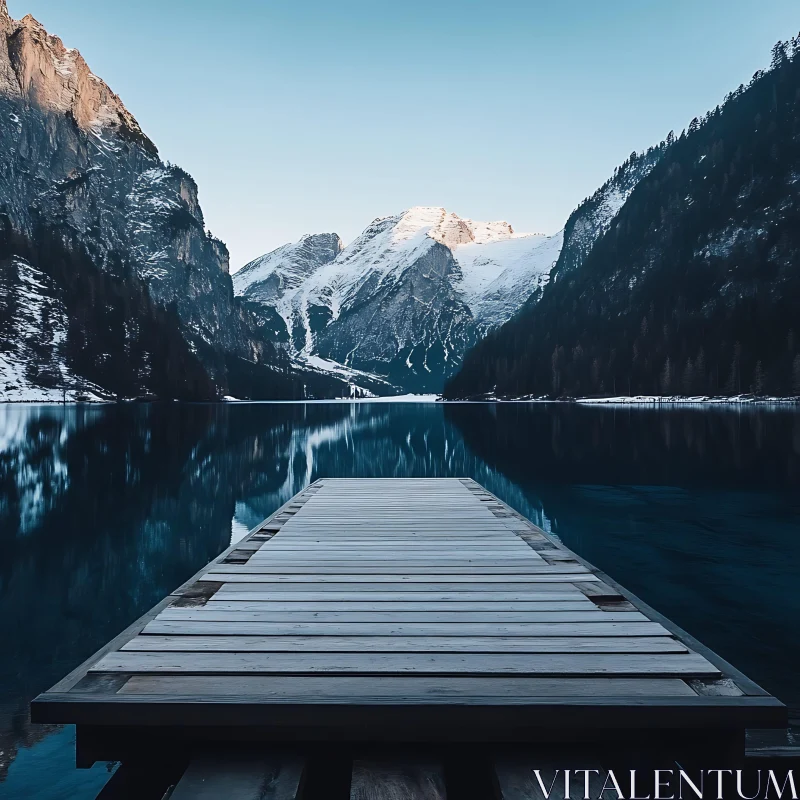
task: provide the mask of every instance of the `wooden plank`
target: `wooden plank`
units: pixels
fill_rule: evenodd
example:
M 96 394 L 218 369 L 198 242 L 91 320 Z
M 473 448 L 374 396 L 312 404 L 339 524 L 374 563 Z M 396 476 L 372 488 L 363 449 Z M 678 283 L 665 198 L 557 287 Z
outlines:
M 236 675 L 221 682 L 217 676 L 197 675 L 173 676 L 140 674 L 132 677 L 119 691 L 119 695 L 190 695 L 198 697 L 241 696 L 287 699 L 305 697 L 346 702 L 348 698 L 359 701 L 404 700 L 414 703 L 441 701 L 469 702 L 470 698 L 506 698 L 512 701 L 516 699 L 574 697 L 603 698 L 666 697 L 698 698 L 685 681 L 675 678 L 615 678 L 593 677 L 571 678 L 482 677 L 310 676 L 278 676 Z
M 739 697 L 745 693 L 738 687 L 734 681 L 728 678 L 723 678 L 716 680 L 697 679 L 688 682 L 691 688 L 699 695 L 714 696 L 724 696 Z
M 244 539 L 236 543 L 236 549 L 256 553 L 263 547 L 263 542 L 261 541 L 250 539 Z
M 588 585 L 580 584 L 576 583 L 576 587 L 584 594 L 595 602 L 606 600 L 616 600 L 621 601 L 625 599 L 619 592 L 602 581 L 599 580 Z
M 653 622 L 525 623 L 435 623 L 425 622 L 413 623 L 339 622 L 315 623 L 291 622 L 180 621 L 155 619 L 146 625 L 143 632 L 148 635 L 234 635 L 257 636 L 292 635 L 327 636 L 520 636 L 532 637 L 553 636 L 660 636 L 668 633 L 662 625 Z
M 477 570 L 493 567 L 522 567 L 534 565 L 545 565 L 542 559 L 516 558 L 492 558 L 460 559 L 451 555 L 444 557 L 423 557 L 416 559 L 409 557 L 397 558 L 393 560 L 393 564 L 400 569 L 409 568 L 445 566 L 452 567 L 468 567 Z M 386 565 L 385 560 L 370 558 L 348 558 L 344 559 L 322 554 L 317 557 L 300 558 L 296 556 L 275 558 L 274 554 L 259 560 L 251 563 L 270 565 L 274 564 L 283 568 L 295 566 L 302 567 L 324 566 L 337 567 L 344 565 L 356 565 L 360 567 L 381 567 Z
M 193 760 L 170 796 L 171 800 L 298 800 L 300 793 L 305 763 L 303 758 L 283 755 L 227 754 L 218 756 L 212 752 L 203 754 Z
M 460 515 L 451 508 L 449 512 L 444 511 L 438 517 L 429 510 L 419 509 L 404 517 L 385 509 L 371 509 L 349 506 L 341 509 L 330 508 L 317 518 L 301 515 L 285 522 L 276 534 L 278 538 L 285 538 L 285 531 L 290 528 L 297 533 L 311 538 L 320 534 L 324 536 L 331 532 L 341 538 L 359 538 L 375 529 L 386 530 L 389 535 L 427 536 L 433 538 L 444 536 L 459 538 L 484 537 L 495 532 L 513 533 L 507 541 L 521 543 L 522 539 L 507 523 L 490 516 L 478 517 L 470 511 L 465 515 Z
M 313 552 L 321 544 L 351 551 L 363 546 L 370 551 L 389 549 L 405 544 L 412 545 L 416 548 L 444 552 L 448 548 L 462 548 L 486 554 L 495 548 L 510 554 L 525 554 L 536 559 L 543 557 L 527 543 L 505 528 L 492 529 L 480 528 L 468 533 L 458 533 L 443 528 L 441 524 L 429 531 L 399 527 L 391 528 L 384 521 L 383 525 L 377 523 L 358 532 L 350 530 L 346 533 L 321 524 L 317 531 L 301 531 L 288 522 L 278 534 L 263 543 L 262 547 L 257 551 L 259 555 L 269 552 L 290 551 L 295 543 L 299 552 Z
M 719 671 L 703 657 L 692 653 L 676 654 L 538 654 L 368 653 L 353 654 L 347 653 L 164 653 L 120 651 L 106 655 L 91 671 L 174 673 L 257 673 L 264 674 L 285 673 L 304 674 L 327 673 L 390 674 L 414 673 L 420 675 L 438 674 L 529 675 L 624 675 L 701 677 L 719 675 Z
M 501 608 L 498 602 L 513 611 L 513 604 L 564 601 L 585 603 L 587 599 L 570 584 L 547 584 L 525 592 L 486 591 L 474 592 L 468 587 L 462 587 L 457 591 L 434 592 L 401 590 L 403 591 L 335 591 L 335 587 L 327 587 L 334 590 L 318 592 L 314 590 L 287 591 L 287 587 L 281 587 L 279 591 L 254 591 L 249 587 L 240 585 L 233 587 L 224 586 L 215 596 L 215 602 L 245 602 L 249 601 L 282 603 L 307 602 L 337 602 L 352 601 L 372 604 L 395 601 L 405 604 L 427 603 L 477 603 L 490 604 L 497 609 Z
M 613 622 L 628 623 L 648 621 L 646 617 L 638 612 L 604 612 L 593 606 L 585 610 L 575 611 L 469 612 L 391 611 L 270 611 L 218 611 L 206 608 L 173 608 L 161 612 L 155 621 L 172 620 L 178 622 L 189 621 L 252 622 L 320 623 L 332 622 L 337 623 L 485 623 L 489 624 L 524 623 L 594 623 L 601 624 Z
M 389 549 L 393 551 L 392 557 L 399 564 L 407 563 L 418 565 L 428 562 L 432 564 L 449 563 L 456 565 L 472 566 L 478 563 L 484 563 L 488 565 L 509 566 L 529 565 L 548 566 L 547 562 L 532 551 L 501 551 L 495 548 L 479 551 L 455 550 L 451 548 L 437 549 L 433 552 L 414 543 L 401 542 Z M 288 548 L 259 550 L 251 555 L 257 562 L 314 564 L 319 562 L 334 561 L 349 562 L 355 560 L 359 563 L 369 564 L 371 562 L 383 563 L 383 553 L 356 546 L 357 552 L 353 550 L 343 553 L 343 549 L 322 541 L 315 549 L 302 550 Z
M 526 551 L 532 555 L 539 555 L 534 545 L 554 547 L 546 541 L 534 542 L 513 530 L 505 521 L 489 518 L 479 521 L 455 518 L 451 515 L 429 519 L 423 524 L 394 517 L 387 511 L 377 512 L 375 518 L 370 518 L 367 509 L 350 509 L 340 511 L 331 510 L 317 521 L 294 518 L 285 522 L 277 532 L 272 533 L 263 547 L 279 549 L 294 541 L 308 549 L 322 542 L 330 542 L 350 549 L 362 543 L 378 547 L 387 547 L 399 542 L 413 542 L 421 546 L 441 547 L 452 543 L 466 547 L 487 548 L 493 543 L 510 550 Z M 357 515 L 360 520 L 343 524 L 330 520 L 337 515 L 347 516 Z M 564 548 L 558 552 L 570 552 Z
M 338 593 L 362 593 L 365 599 L 369 599 L 369 593 L 401 592 L 451 595 L 462 591 L 469 594 L 484 592 L 495 594 L 503 590 L 504 583 L 433 582 L 429 583 L 405 582 L 364 582 L 316 582 L 312 581 L 290 582 L 268 582 L 244 580 L 232 580 L 226 582 L 217 596 L 228 595 L 233 592 L 262 593 L 310 591 Z M 511 583 L 505 584 L 509 588 L 503 593 L 512 593 L 520 596 L 525 593 L 538 594 L 550 589 L 561 592 L 575 589 L 576 577 L 583 578 L 583 576 L 542 576 L 534 583 Z
M 293 575 L 313 575 L 317 576 L 336 575 L 342 576 L 389 575 L 403 579 L 407 576 L 415 577 L 433 575 L 437 580 L 442 576 L 468 576 L 472 580 L 480 580 L 487 575 L 515 576 L 514 581 L 528 577 L 535 579 L 540 574 L 552 574 L 589 573 L 584 567 L 575 568 L 574 564 L 556 568 L 536 565 L 519 566 L 488 567 L 435 565 L 431 566 L 412 566 L 403 571 L 396 567 L 390 562 L 381 567 L 356 565 L 352 561 L 349 565 L 335 566 L 283 566 L 279 564 L 263 563 L 253 564 L 251 559 L 246 565 L 226 564 L 213 567 L 206 574 L 210 578 L 219 573 L 235 574 L 288 576 Z
M 383 601 L 366 602 L 357 600 L 341 601 L 334 599 L 327 602 L 323 600 L 311 601 L 293 601 L 287 602 L 263 600 L 244 602 L 233 600 L 209 602 L 205 604 L 204 609 L 209 612 L 227 611 L 232 612 L 255 611 L 285 612 L 300 611 L 419 611 L 423 609 L 428 612 L 455 611 L 464 613 L 471 612 L 490 612 L 495 615 L 503 614 L 507 612 L 580 611 L 596 608 L 591 602 L 584 598 L 580 600 L 558 600 L 550 602 L 546 600 L 539 600 L 531 602 L 476 602 L 464 601 L 434 602 L 429 601 L 421 605 L 419 601 L 407 600 L 401 602 Z M 164 611 L 161 618 L 170 618 Z
M 393 558 L 404 555 L 412 548 L 416 557 L 446 557 L 454 555 L 453 547 L 445 542 L 437 544 L 426 544 L 400 541 L 395 543 L 387 542 L 340 545 L 324 538 L 319 541 L 305 545 L 285 541 L 279 545 L 271 546 L 267 543 L 258 553 L 259 559 L 275 554 L 295 557 L 318 556 L 323 549 L 330 557 L 345 558 L 360 558 L 370 556 L 374 559 L 381 559 L 388 554 Z M 482 545 L 471 545 L 458 551 L 458 555 L 463 558 L 492 557 L 524 557 L 530 559 L 532 551 L 523 549 L 525 545 L 506 546 L 499 543 Z
M 350 792 L 350 800 L 445 800 L 446 794 L 443 768 L 440 764 L 412 759 L 401 759 L 395 758 L 391 760 L 355 760 L 353 765 Z
M 220 571 L 207 574 L 214 579 L 228 584 L 232 583 L 289 584 L 310 583 L 315 584 L 334 583 L 355 584 L 361 583 L 376 584 L 457 584 L 462 583 L 474 586 L 482 584 L 522 584 L 534 586 L 538 583 L 556 582 L 564 583 L 592 582 L 598 580 L 593 574 L 569 574 L 556 571 L 547 574 L 525 575 L 412 575 L 381 574 L 371 575 L 348 574 L 326 575 L 280 575 L 256 573 L 237 573 Z
M 264 548 L 279 549 L 294 539 L 310 550 L 311 545 L 328 542 L 351 548 L 363 543 L 379 546 L 388 546 L 401 542 L 412 542 L 421 546 L 439 546 L 456 543 L 468 547 L 486 547 L 493 541 L 507 548 L 526 552 L 535 556 L 540 555 L 531 545 L 505 526 L 480 526 L 470 527 L 463 525 L 451 528 L 444 522 L 433 523 L 434 527 L 426 529 L 415 526 L 392 525 L 384 521 L 359 528 L 337 528 L 328 524 L 306 527 L 290 522 L 286 524 L 264 544 Z
M 682 653 L 689 652 L 685 645 L 670 637 L 545 637 L 535 638 L 513 637 L 467 637 L 311 636 L 270 636 L 262 637 L 227 635 L 207 636 L 139 635 L 120 649 L 124 651 L 153 652 L 303 652 L 419 652 L 510 653 L 517 652 L 540 653 L 657 653 L 661 652 Z

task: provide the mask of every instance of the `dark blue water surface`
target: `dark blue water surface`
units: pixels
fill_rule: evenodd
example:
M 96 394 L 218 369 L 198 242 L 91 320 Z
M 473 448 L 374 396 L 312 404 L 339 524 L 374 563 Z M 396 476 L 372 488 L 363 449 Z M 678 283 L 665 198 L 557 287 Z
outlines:
M 790 705 L 800 707 L 800 413 L 790 408 L 600 408 L 571 405 L 487 404 L 335 404 L 119 405 L 113 407 L 0 405 L 0 798 L 93 798 L 110 773 L 107 764 L 85 771 L 73 770 L 74 729 L 31 726 L 26 710 L 31 697 L 46 689 L 299 490 L 318 477 L 471 476 L 654 606 Z

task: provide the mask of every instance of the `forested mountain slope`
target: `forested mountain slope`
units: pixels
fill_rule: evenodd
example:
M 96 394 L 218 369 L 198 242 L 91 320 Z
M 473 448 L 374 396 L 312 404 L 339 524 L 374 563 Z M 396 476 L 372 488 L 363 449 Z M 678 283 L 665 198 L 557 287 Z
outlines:
M 461 372 L 446 385 L 446 396 L 568 396 L 634 394 L 800 394 L 800 49 L 797 40 L 774 47 L 771 68 L 728 96 L 723 105 L 691 123 L 678 139 L 669 138 L 658 164 L 637 184 L 606 232 L 596 242 L 581 265 L 551 281 L 536 304 L 487 337 L 467 355 Z

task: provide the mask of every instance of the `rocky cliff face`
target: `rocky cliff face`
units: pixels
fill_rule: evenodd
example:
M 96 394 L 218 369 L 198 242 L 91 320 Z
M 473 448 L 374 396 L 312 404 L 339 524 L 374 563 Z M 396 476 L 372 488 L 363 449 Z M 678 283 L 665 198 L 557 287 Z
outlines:
M 234 300 L 226 246 L 206 232 L 195 181 L 181 169 L 161 162 L 156 148 L 116 94 L 91 71 L 77 50 L 68 49 L 30 15 L 19 21 L 9 18 L 5 0 L 0 0 L 0 236 L 0 260 L 23 256 L 31 268 L 48 272 L 56 295 L 74 290 L 69 274 L 56 275 L 58 260 L 70 259 L 75 269 L 76 253 L 85 273 L 113 283 L 121 296 L 129 289 L 169 312 L 162 324 L 180 331 L 182 359 L 199 361 L 218 394 L 231 392 L 229 366 L 232 360 L 257 368 L 271 366 L 277 359 L 274 348 L 255 331 L 249 314 Z M 109 327 L 95 324 L 104 311 L 90 306 L 83 338 L 90 343 Z M 144 364 L 135 394 L 174 392 L 178 390 L 150 385 Z M 121 321 L 122 338 L 136 338 L 137 320 Z M 61 358 L 77 338 L 71 325 L 59 346 Z M 0 317 L 11 318 L 9 308 L 0 308 Z M 163 357 L 158 352 L 146 353 L 149 361 Z M 7 283 L 19 271 L 5 271 Z M 11 333 L 19 339 L 27 335 L 23 329 Z M 131 341 L 120 341 L 117 346 L 130 349 Z M 119 386 L 108 386 L 109 393 L 119 393 Z M 97 341 L 99 358 L 105 345 Z M 49 252 L 41 250 L 46 238 Z M 237 391 L 248 393 L 240 382 Z M 83 375 L 90 382 L 97 375 Z
M 29 14 L 18 22 L 10 18 L 5 0 L 0 0 L 0 30 L 5 41 L 0 41 L 0 92 L 7 96 L 27 100 L 41 108 L 70 116 L 82 131 L 95 131 L 100 128 L 115 129 L 124 135 L 137 141 L 155 155 L 156 149 L 143 134 L 137 122 L 107 85 L 91 71 L 79 52 L 74 49 L 67 49 L 59 38 L 48 33 L 41 24 Z
M 306 236 L 297 244 L 287 245 L 254 261 L 234 275 L 234 289 L 258 315 L 275 340 L 285 344 L 296 361 L 318 370 L 349 376 L 362 386 L 365 377 L 372 376 L 375 391 L 439 391 L 447 377 L 457 369 L 464 354 L 485 331 L 509 318 L 536 288 L 545 284 L 560 250 L 561 234 L 552 237 L 516 233 L 507 222 L 480 223 L 435 207 L 415 207 L 398 215 L 377 219 L 353 242 L 344 249 L 335 233 Z
M 233 276 L 234 293 L 241 296 L 246 305 L 256 319 L 261 330 L 272 340 L 285 345 L 292 345 L 293 349 L 302 349 L 305 343 L 305 330 L 299 322 L 295 325 L 293 321 L 287 324 L 276 309 L 286 302 L 318 268 L 333 261 L 344 247 L 341 240 L 335 232 L 304 236 L 299 242 L 285 245 L 249 263 Z

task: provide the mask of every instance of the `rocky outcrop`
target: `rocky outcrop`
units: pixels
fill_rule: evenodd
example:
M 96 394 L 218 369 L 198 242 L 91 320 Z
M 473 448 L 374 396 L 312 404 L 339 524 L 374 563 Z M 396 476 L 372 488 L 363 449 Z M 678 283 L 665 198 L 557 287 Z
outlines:
M 5 39 L 0 45 L 0 91 L 7 96 L 20 97 L 43 109 L 69 115 L 81 130 L 92 133 L 101 129 L 114 130 L 122 137 L 132 139 L 154 155 L 157 151 L 120 99 L 100 78 L 93 74 L 79 52 L 65 47 L 60 38 L 49 34 L 39 22 L 29 14 L 20 21 L 14 21 L 9 17 L 5 0 L 0 0 L 0 27 Z
M 70 275 L 55 276 L 59 258 L 106 275 L 132 291 L 140 306 L 144 295 L 167 312 L 162 324 L 177 326 L 186 344 L 186 359 L 198 358 L 220 395 L 230 393 L 229 365 L 235 361 L 239 375 L 263 368 L 273 372 L 276 383 L 285 383 L 287 365 L 271 343 L 263 338 L 249 312 L 234 299 L 227 247 L 207 232 L 195 182 L 184 170 L 162 162 L 155 147 L 117 95 L 92 72 L 78 51 L 69 49 L 30 15 L 17 22 L 9 17 L 5 0 L 0 0 L 0 230 L 1 259 L 24 257 L 32 269 L 49 271 L 55 294 L 71 292 Z M 135 337 L 144 320 L 131 319 L 124 327 L 123 339 Z M 57 360 L 75 339 L 74 326 L 69 326 Z M 269 391 L 269 374 L 259 375 L 260 392 Z M 137 393 L 148 394 L 155 390 L 143 377 Z M 44 239 L 62 255 L 41 252 Z M 84 308 L 89 316 L 104 316 L 105 310 Z M 248 387 L 237 380 L 237 390 L 249 395 Z M 96 331 L 109 330 L 106 324 L 87 326 Z M 122 301 L 131 314 L 131 298 Z M 129 350 L 132 340 L 118 345 Z M 156 351 L 147 358 L 163 358 Z M 108 387 L 115 394 L 120 387 Z

